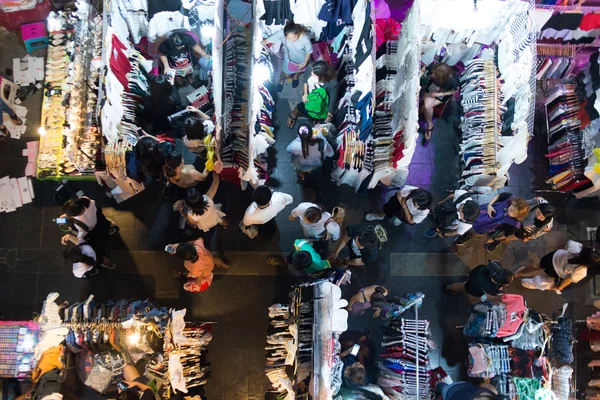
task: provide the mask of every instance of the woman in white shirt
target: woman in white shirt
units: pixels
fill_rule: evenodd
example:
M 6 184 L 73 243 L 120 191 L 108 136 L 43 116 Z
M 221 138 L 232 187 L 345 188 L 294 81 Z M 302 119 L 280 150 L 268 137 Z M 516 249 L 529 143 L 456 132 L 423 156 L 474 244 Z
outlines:
M 382 220 L 386 218 L 393 218 L 393 222 L 394 226 L 398 226 L 405 222 L 411 225 L 421 223 L 429 214 L 431 205 L 433 201 L 432 195 L 426 190 L 411 186 L 405 185 L 402 189 L 393 196 L 390 199 L 383 207 L 383 212 L 366 214 L 365 219 L 368 221 Z
M 109 258 L 102 254 L 102 249 L 94 250 L 91 245 L 81 239 L 67 233 L 61 240 L 62 244 L 66 246 L 63 251 L 63 257 L 65 261 L 72 263 L 73 275 L 78 278 L 87 278 L 95 275 L 99 273 L 98 267 L 114 270 L 116 266 Z M 101 262 L 97 261 L 101 258 Z
M 213 200 L 218 188 L 220 180 L 218 175 L 213 172 L 213 181 L 207 193 L 203 195 L 201 192 L 194 188 L 187 189 L 185 200 L 179 200 L 174 205 L 174 210 L 180 212 L 183 218 L 186 218 L 189 224 L 205 232 L 207 232 L 215 226 L 220 224 L 227 228 L 228 220 L 225 213 L 221 211 L 221 204 L 215 204 Z
M 321 132 L 313 133 L 312 127 L 305 125 L 300 125 L 298 132 L 298 136 L 290 143 L 286 149 L 291 156 L 292 166 L 296 169 L 297 173 L 301 180 L 304 180 L 306 173 L 314 171 L 322 166 L 325 158 L 333 157 L 334 151 L 332 147 Z
M 64 214 L 60 217 L 71 219 L 70 224 L 74 232 L 78 238 L 99 239 L 108 240 L 108 236 L 114 234 L 119 229 L 106 218 L 100 208 L 96 206 L 95 201 L 85 196 L 79 198 L 66 201 L 63 205 L 63 210 Z
M 329 232 L 332 241 L 337 241 L 340 236 L 340 226 L 333 220 L 332 215 L 316 204 L 308 202 L 302 202 L 291 213 L 289 219 L 293 221 L 294 219 L 299 218 L 305 238 L 309 240 L 318 240 L 322 239 L 326 232 Z
M 561 291 L 570 284 L 579 282 L 586 277 L 588 268 L 596 267 L 600 266 L 600 252 L 596 248 L 585 247 L 580 243 L 569 240 L 564 249 L 559 249 L 544 256 L 540 261 L 540 266 L 525 266 L 521 268 L 515 273 L 515 277 L 522 277 L 522 286 L 530 289 L 547 290 L 554 290 L 557 294 L 561 294 Z

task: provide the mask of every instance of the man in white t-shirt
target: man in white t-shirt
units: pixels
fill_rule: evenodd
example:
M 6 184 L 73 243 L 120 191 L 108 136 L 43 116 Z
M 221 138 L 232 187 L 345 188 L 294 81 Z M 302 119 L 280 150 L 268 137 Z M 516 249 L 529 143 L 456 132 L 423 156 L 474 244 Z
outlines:
M 274 219 L 278 213 L 284 209 L 285 207 L 293 202 L 293 197 L 289 194 L 278 192 L 274 192 L 268 187 L 263 185 L 256 188 L 253 195 L 253 201 L 247 209 L 242 222 L 245 229 L 249 229 L 252 225 L 257 226 L 262 226 L 261 230 L 268 234 L 274 233 L 275 228 Z
M 402 189 L 389 199 L 389 201 L 383 207 L 382 212 L 378 213 L 369 213 L 364 217 L 368 221 L 373 221 L 382 220 L 386 218 L 392 218 L 394 226 L 399 226 L 404 222 L 411 225 L 418 224 L 424 221 L 429 214 L 431 204 L 433 200 L 432 196 L 428 191 L 409 185 L 405 185 Z
M 318 240 L 322 239 L 326 231 L 331 235 L 331 240 L 336 241 L 339 239 L 341 230 L 337 222 L 334 221 L 331 214 L 325 211 L 319 206 L 316 204 L 308 202 L 302 202 L 291 213 L 289 219 L 292 220 L 299 218 L 304 234 L 305 239 L 314 240 Z

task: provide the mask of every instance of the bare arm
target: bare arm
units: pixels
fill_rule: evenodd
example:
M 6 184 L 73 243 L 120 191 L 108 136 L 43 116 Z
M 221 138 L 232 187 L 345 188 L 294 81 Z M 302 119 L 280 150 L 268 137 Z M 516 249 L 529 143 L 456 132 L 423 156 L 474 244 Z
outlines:
M 197 44 L 193 46 L 192 50 L 198 54 L 199 54 L 203 57 L 209 57 L 211 56 L 207 54 L 204 49 L 203 49 Z
M 219 176 L 214 171 L 213 173 L 213 180 L 209 189 L 206 194 L 206 196 L 212 199 L 213 199 L 217 191 L 219 186 L 220 180 Z
M 561 282 L 560 285 L 554 290 L 561 291 L 565 288 L 572 283 L 572 280 L 569 278 L 567 278 Z
M 409 224 L 414 224 L 414 220 L 412 215 L 409 210 L 406 204 L 406 198 L 403 197 L 402 198 L 398 192 L 398 196 L 400 196 L 400 200 L 400 204 L 401 204 L 404 217 L 405 221 Z
M 189 106 L 185 109 L 188 111 L 197 113 L 199 115 L 201 119 L 205 120 L 209 120 L 211 118 L 206 114 L 202 112 L 202 111 L 197 108 L 193 106 Z
M 160 57 L 159 57 L 164 69 L 164 71 L 165 73 L 169 71 L 170 67 L 169 66 L 168 61 L 166 56 L 161 54 Z
M 496 212 L 493 207 L 493 203 L 494 204 L 498 201 L 499 197 L 499 194 L 498 194 L 488 203 L 487 210 L 488 215 L 491 219 L 496 213 Z
M 338 256 L 341 251 L 346 245 L 346 244 L 350 239 L 350 238 L 346 232 L 345 232 L 338 244 L 334 252 L 336 258 Z

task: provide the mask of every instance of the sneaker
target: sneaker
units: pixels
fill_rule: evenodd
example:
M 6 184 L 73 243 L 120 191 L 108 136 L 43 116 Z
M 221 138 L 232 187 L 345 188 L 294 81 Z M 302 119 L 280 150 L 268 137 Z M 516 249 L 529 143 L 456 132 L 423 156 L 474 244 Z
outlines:
M 472 235 L 468 233 L 466 233 L 458 237 L 454 240 L 454 244 L 458 246 L 462 246 L 464 245 L 471 239 Z
M 365 215 L 365 219 L 368 221 L 375 221 L 382 220 L 385 218 L 385 214 L 381 213 L 369 213 Z
M 427 238 L 432 239 L 438 236 L 438 233 L 436 228 L 429 228 L 424 232 L 424 236 Z
M 398 217 L 394 217 L 393 221 L 393 225 L 395 226 L 399 226 L 403 223 L 402 222 Z
M 491 252 L 495 250 L 498 246 L 500 243 L 496 241 L 492 241 L 494 242 L 486 243 L 484 246 L 487 252 Z
M 103 264 L 105 263 L 100 264 L 101 267 L 109 270 L 113 270 L 116 269 L 116 264 L 112 262 L 109 264 Z
M 117 225 L 113 224 L 112 223 L 108 231 L 109 235 L 113 235 L 117 233 L 119 231 L 119 227 Z

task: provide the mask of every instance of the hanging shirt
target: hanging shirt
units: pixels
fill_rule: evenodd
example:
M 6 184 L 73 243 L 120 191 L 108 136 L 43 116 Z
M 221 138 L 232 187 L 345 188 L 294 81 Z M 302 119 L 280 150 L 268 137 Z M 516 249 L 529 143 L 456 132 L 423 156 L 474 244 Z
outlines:
M 293 197 L 287 193 L 274 192 L 268 205 L 264 208 L 259 208 L 254 201 L 246 210 L 243 220 L 244 226 L 257 225 L 261 225 L 271 220 L 288 205 L 293 202 Z
M 148 32 L 148 38 L 151 42 L 155 42 L 160 38 L 164 36 L 172 30 L 183 28 L 189 30 L 190 28 L 188 18 L 178 11 L 172 12 L 163 11 L 165 12 L 160 12 L 153 16 L 149 23 Z

